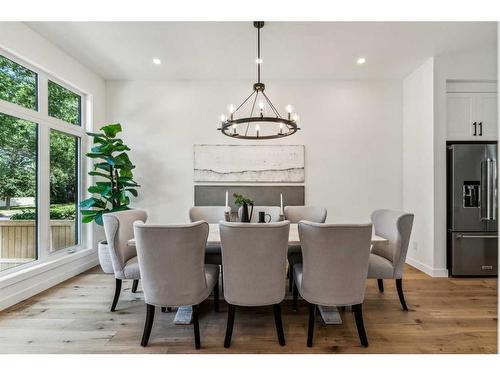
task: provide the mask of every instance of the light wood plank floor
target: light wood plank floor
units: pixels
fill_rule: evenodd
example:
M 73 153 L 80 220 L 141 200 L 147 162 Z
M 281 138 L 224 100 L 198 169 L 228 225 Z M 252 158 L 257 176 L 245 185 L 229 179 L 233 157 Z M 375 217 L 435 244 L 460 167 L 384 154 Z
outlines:
M 227 307 L 221 302 L 221 313 L 213 313 L 212 301 L 205 301 L 200 308 L 202 350 L 194 350 L 192 326 L 173 325 L 174 313 L 161 313 L 157 311 L 149 346 L 145 349 L 139 345 L 145 317 L 145 310 L 140 287 L 137 294 L 131 294 L 131 282 L 125 282 L 116 313 L 108 312 L 114 289 L 114 280 L 112 276 L 101 273 L 99 268 L 95 268 L 0 313 L 0 353 L 387 353 L 497 353 L 497 280 L 492 278 L 444 279 L 431 278 L 408 265 L 405 275 L 404 286 L 409 312 L 402 312 L 393 281 L 385 281 L 385 294 L 378 293 L 375 280 L 368 280 L 364 311 L 365 324 L 370 345 L 367 349 L 360 346 L 352 312 L 342 312 L 343 325 L 325 326 L 318 315 L 316 324 L 314 348 L 306 348 L 307 306 L 301 302 L 298 313 L 292 312 L 290 300 L 285 301 L 282 308 L 284 327 L 287 345 L 283 347 L 278 346 L 271 307 L 237 309 L 231 349 L 223 349 Z

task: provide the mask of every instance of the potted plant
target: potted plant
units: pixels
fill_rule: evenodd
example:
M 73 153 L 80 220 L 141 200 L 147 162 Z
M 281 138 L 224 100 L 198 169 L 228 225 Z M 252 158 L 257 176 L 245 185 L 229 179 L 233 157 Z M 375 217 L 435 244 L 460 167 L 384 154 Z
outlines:
M 129 210 L 130 196 L 138 197 L 136 187 L 140 186 L 134 181 L 132 171 L 135 167 L 131 162 L 126 152 L 131 150 L 117 135 L 123 130 L 120 124 L 110 124 L 102 127 L 98 133 L 88 132 L 87 134 L 93 138 L 93 146 L 86 156 L 94 160 L 93 169 L 87 173 L 97 179 L 95 183 L 87 189 L 93 196 L 80 202 L 81 214 L 83 223 L 89 223 L 94 222 L 99 225 L 103 225 L 103 214 L 118 211 Z M 113 273 L 107 242 L 102 240 L 98 246 L 99 261 L 104 272 Z
M 238 206 L 242 207 L 242 212 L 241 219 L 240 217 L 241 222 L 250 222 L 253 212 L 253 207 L 254 203 L 252 199 L 245 197 L 241 194 L 233 193 L 233 197 L 235 198 L 235 204 Z M 249 204 L 251 206 L 251 210 L 249 214 L 248 209 Z

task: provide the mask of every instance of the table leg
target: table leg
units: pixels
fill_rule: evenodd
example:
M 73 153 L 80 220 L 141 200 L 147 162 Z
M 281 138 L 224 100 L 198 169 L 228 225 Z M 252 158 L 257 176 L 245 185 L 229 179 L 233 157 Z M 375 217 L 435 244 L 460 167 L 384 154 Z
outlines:
M 188 325 L 192 323 L 193 313 L 192 306 L 180 306 L 177 310 L 174 320 L 174 324 L 181 325 Z
M 342 320 L 340 316 L 340 314 L 337 307 L 325 306 L 319 306 L 318 304 L 318 309 L 325 324 L 329 325 L 338 324 L 342 324 Z

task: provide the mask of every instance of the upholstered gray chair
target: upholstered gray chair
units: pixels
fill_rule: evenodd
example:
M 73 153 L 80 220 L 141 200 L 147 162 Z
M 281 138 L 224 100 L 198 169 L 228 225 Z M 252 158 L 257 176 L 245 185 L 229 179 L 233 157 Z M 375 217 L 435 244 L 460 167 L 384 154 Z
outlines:
M 327 212 L 326 208 L 313 206 L 285 206 L 284 211 L 285 219 L 290 221 L 292 223 L 297 223 L 302 220 L 320 223 L 326 222 Z M 293 282 L 293 266 L 298 263 L 302 263 L 302 253 L 300 244 L 296 245 L 288 245 L 288 255 L 287 255 L 289 266 L 289 291 L 292 292 Z
M 145 326 L 141 345 L 146 346 L 149 340 L 154 318 L 155 306 L 184 306 L 191 305 L 193 309 L 193 321 L 196 349 L 200 349 L 200 340 L 198 310 L 198 305 L 203 301 L 214 291 L 214 303 L 216 311 L 218 310 L 218 281 L 219 269 L 217 265 L 205 265 L 204 260 L 205 247 L 209 230 L 208 223 L 201 221 L 184 225 L 148 225 L 141 222 L 134 223 L 134 232 L 136 240 L 139 267 L 141 271 L 144 296 L 147 310 Z
M 189 213 L 189 217 L 191 222 L 200 221 L 205 221 L 211 224 L 216 224 L 220 221 L 225 219 L 225 206 L 195 206 L 190 208 Z M 205 264 L 215 264 L 220 265 L 222 264 L 221 251 L 220 245 L 207 245 L 205 255 Z
M 224 281 L 224 297 L 228 304 L 228 319 L 224 347 L 230 347 L 235 315 L 236 306 L 262 306 L 273 305 L 276 328 L 280 345 L 285 346 L 285 339 L 282 324 L 280 303 L 284 299 L 286 291 L 286 255 L 289 232 L 289 221 L 265 224 L 220 222 L 220 230 L 222 249 L 222 260 L 224 271 L 223 277 Z
M 370 256 L 370 262 L 368 274 L 368 278 L 373 279 L 377 279 L 380 293 L 384 291 L 383 279 L 395 279 L 398 294 L 403 310 L 408 311 L 403 292 L 402 281 L 405 263 L 414 217 L 413 214 L 392 210 L 381 209 L 373 212 L 371 218 L 373 225 L 375 234 L 389 240 L 389 243 L 377 244 L 373 244 Z
M 271 216 L 271 218 L 270 222 L 276 222 L 280 221 L 280 212 L 281 210 L 279 206 L 254 206 L 253 209 L 253 213 L 251 218 L 251 222 L 254 223 L 258 223 L 259 215 L 257 214 L 261 211 L 265 212 Z M 240 207 L 238 211 L 238 217 L 241 218 L 242 216 L 242 207 Z M 266 216 L 266 221 L 268 220 Z M 249 206 L 249 210 L 251 209 Z
M 120 295 L 122 284 L 122 280 L 133 280 L 132 292 L 136 292 L 140 276 L 139 267 L 137 262 L 136 249 L 134 246 L 129 246 L 127 242 L 134 237 L 133 226 L 135 220 L 147 221 L 147 215 L 146 211 L 140 210 L 127 210 L 105 214 L 103 216 L 104 227 L 106 238 L 108 245 L 115 278 L 115 292 L 110 311 L 115 311 Z
M 351 306 L 355 314 L 355 319 L 361 343 L 365 347 L 369 345 L 363 323 L 362 310 L 369 262 L 372 224 L 350 225 L 324 224 L 302 221 L 299 224 L 299 234 L 302 247 L 303 263 L 294 265 L 294 291 L 293 306 L 296 311 L 298 294 L 309 303 L 309 321 L 307 343 L 308 348 L 312 346 L 315 317 L 317 305 L 328 306 Z

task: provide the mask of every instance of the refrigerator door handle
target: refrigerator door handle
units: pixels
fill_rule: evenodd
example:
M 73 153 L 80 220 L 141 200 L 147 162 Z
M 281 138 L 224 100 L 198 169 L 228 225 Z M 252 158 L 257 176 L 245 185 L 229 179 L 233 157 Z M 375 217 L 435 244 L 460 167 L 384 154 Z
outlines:
M 486 218 L 487 220 L 491 220 L 491 173 L 491 160 L 487 158 L 486 167 L 486 172 L 487 176 L 486 187 L 487 188 L 486 195 L 487 195 L 486 200 L 487 198 L 486 207 Z
M 490 171 L 491 175 L 490 179 L 491 185 L 491 195 L 490 199 L 491 207 L 491 220 L 496 220 L 497 202 L 497 169 L 496 160 L 492 160 L 490 161 L 491 165 Z
M 489 203 L 488 198 L 488 183 L 489 181 L 487 176 L 488 174 L 488 161 L 482 161 L 481 164 L 481 183 L 480 206 L 480 221 L 488 220 L 488 207 Z
M 476 238 L 489 239 L 493 239 L 498 238 L 498 235 L 469 235 L 457 234 L 456 237 L 457 239 L 464 238 Z

